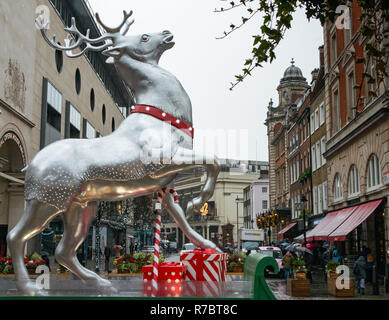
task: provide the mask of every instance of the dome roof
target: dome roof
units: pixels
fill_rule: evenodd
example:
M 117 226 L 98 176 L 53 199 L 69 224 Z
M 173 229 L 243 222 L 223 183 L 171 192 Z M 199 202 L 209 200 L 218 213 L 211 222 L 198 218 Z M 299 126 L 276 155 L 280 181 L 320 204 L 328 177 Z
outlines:
M 282 83 L 284 82 L 295 81 L 299 81 L 306 82 L 306 78 L 304 77 L 300 68 L 294 65 L 294 59 L 292 58 L 291 64 L 285 71 L 283 77 L 280 82 Z

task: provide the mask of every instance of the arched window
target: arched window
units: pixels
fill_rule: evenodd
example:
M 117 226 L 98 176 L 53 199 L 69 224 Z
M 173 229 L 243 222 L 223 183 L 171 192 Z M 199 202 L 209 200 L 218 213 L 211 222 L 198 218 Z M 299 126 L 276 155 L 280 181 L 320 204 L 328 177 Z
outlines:
M 59 50 L 56 50 L 55 53 L 55 60 L 58 73 L 61 73 L 63 65 L 63 52 Z M 60 45 L 62 44 L 58 42 L 59 46 Z
M 335 201 L 339 200 L 343 198 L 343 188 L 341 178 L 339 174 L 337 173 L 335 176 L 333 188 L 334 201 Z
M 367 181 L 367 189 L 373 189 L 380 186 L 382 184 L 382 180 L 381 176 L 382 176 L 380 165 L 378 157 L 374 154 L 370 156 L 367 167 L 367 175 L 366 173 Z
M 77 94 L 79 94 L 81 89 L 81 75 L 79 69 L 77 68 L 75 76 L 75 85 Z
M 115 131 L 116 127 L 115 124 L 115 120 L 116 119 L 112 118 L 112 132 Z
M 348 186 L 348 197 L 356 195 L 360 193 L 360 187 L 358 171 L 356 166 L 354 165 L 352 165 L 349 173 Z
M 90 94 L 90 106 L 93 113 L 95 106 L 95 95 L 94 90 L 92 87 Z
M 104 125 L 106 121 L 106 109 L 105 104 L 103 104 L 102 109 L 102 121 Z

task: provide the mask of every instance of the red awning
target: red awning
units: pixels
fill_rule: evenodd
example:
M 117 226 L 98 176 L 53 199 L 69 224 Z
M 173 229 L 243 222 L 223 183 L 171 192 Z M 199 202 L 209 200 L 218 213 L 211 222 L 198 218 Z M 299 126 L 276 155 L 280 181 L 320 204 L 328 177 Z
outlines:
M 318 225 L 306 235 L 307 241 L 320 240 L 328 240 L 328 236 L 340 226 L 352 213 L 357 207 L 350 207 L 328 213 Z
M 350 215 L 348 219 L 329 235 L 328 240 L 331 241 L 342 241 L 346 240 L 346 236 L 355 229 L 369 217 L 377 208 L 383 200 L 377 200 L 369 202 L 357 206 L 355 211 Z
M 296 224 L 297 223 L 291 223 L 289 224 L 279 232 L 278 233 L 277 235 L 278 239 L 283 240 L 284 238 L 285 233 L 292 229 Z

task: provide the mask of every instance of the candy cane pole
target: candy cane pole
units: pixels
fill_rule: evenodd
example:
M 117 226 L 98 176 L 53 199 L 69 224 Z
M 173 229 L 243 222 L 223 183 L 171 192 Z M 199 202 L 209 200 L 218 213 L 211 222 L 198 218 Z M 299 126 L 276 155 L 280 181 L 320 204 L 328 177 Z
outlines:
M 160 240 L 161 221 L 162 209 L 162 201 L 163 197 L 166 193 L 167 189 L 163 187 L 159 193 L 158 191 L 158 198 L 155 209 L 157 210 L 156 224 L 154 237 L 155 239 L 154 251 L 153 270 L 152 291 L 152 295 L 156 297 L 158 290 L 158 274 L 159 262 Z M 174 189 L 170 189 L 168 193 L 172 194 L 176 203 L 178 202 L 178 195 Z

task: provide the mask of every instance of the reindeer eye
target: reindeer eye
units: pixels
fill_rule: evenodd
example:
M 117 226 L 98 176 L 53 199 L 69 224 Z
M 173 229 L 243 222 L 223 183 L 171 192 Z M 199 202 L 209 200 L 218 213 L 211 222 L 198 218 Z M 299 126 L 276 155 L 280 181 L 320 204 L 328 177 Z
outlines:
M 147 42 L 149 39 L 150 38 L 148 34 L 147 36 L 146 34 L 142 36 L 142 40 L 143 42 Z

